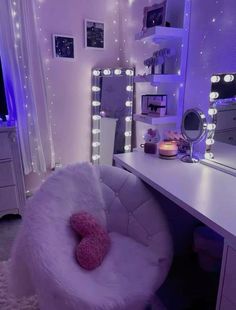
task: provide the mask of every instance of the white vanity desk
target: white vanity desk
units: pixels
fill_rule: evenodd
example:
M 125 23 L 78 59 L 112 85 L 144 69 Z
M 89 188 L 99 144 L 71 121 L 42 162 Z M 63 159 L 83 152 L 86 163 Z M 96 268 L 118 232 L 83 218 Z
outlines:
M 179 160 L 166 160 L 160 159 L 155 155 L 146 154 L 141 151 L 134 151 L 136 152 L 114 155 L 115 165 L 124 168 L 134 174 L 155 189 L 177 204 L 177 205 L 224 237 L 225 243 L 221 270 L 221 274 L 217 305 L 217 309 L 224 310 L 236 310 L 236 177 L 230 175 L 201 164 L 190 164 L 184 163 Z

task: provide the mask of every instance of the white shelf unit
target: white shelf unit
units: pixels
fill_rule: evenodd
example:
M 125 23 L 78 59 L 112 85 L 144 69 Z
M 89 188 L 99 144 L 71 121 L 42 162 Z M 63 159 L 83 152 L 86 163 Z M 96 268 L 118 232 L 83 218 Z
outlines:
M 134 80 L 137 83 L 149 83 L 153 86 L 157 86 L 159 85 L 166 84 L 165 87 L 168 87 L 168 85 L 173 84 L 177 85 L 178 96 L 175 115 L 168 115 L 160 120 L 154 120 L 158 118 L 156 118 L 152 121 L 153 117 L 147 118 L 145 114 L 134 117 L 135 120 L 150 124 L 157 125 L 166 124 L 171 123 L 175 122 L 177 128 L 180 128 L 183 113 L 186 76 L 188 51 L 189 37 L 190 20 L 191 10 L 191 0 L 185 0 L 184 6 L 183 23 L 183 28 L 166 27 L 162 27 L 158 26 L 150 28 L 135 35 L 135 40 L 142 41 L 151 44 L 156 44 L 161 46 L 163 42 L 165 47 L 169 44 L 174 45 L 176 40 L 181 47 L 180 59 L 180 63 L 179 67 L 178 74 L 173 74 L 137 75 Z
M 158 44 L 164 41 L 183 39 L 185 35 L 185 30 L 182 28 L 165 27 L 159 26 L 155 26 L 157 27 L 148 28 L 145 32 L 143 31 L 135 35 L 135 40 L 140 40 L 148 42 L 152 42 L 156 44 Z
M 174 74 L 159 74 L 153 75 L 149 74 L 151 75 L 142 75 L 144 76 L 139 75 L 134 78 L 134 82 L 139 83 L 143 83 L 147 82 L 154 86 L 155 86 L 160 83 L 182 83 L 184 82 L 184 78 L 180 75 Z
M 147 124 L 154 125 L 168 124 L 172 124 L 176 123 L 177 119 L 177 116 L 169 116 L 159 117 L 155 117 L 148 115 L 138 114 L 134 114 L 133 118 L 135 121 L 139 121 Z

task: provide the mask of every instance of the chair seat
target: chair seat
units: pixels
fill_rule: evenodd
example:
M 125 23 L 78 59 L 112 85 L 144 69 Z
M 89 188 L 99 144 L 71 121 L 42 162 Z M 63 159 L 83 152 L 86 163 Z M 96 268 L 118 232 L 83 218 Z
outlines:
M 40 309 L 47 310 L 143 310 L 146 304 L 163 282 L 168 272 L 172 257 L 172 247 L 167 223 L 162 213 L 160 204 L 139 179 L 124 170 L 113 167 L 102 166 L 95 169 L 91 165 L 84 163 L 70 166 L 60 170 L 51 175 L 28 203 L 23 224 L 19 233 L 12 252 L 11 282 L 14 293 L 21 296 L 34 292 L 38 295 Z M 70 227 L 69 219 L 72 214 L 84 210 L 92 214 L 100 223 L 106 227 L 111 237 L 111 248 L 100 267 L 92 271 L 86 271 L 79 266 L 75 257 L 75 248 L 78 243 L 78 237 Z
M 139 243 L 128 237 L 115 233 L 110 233 L 111 243 L 111 247 L 101 266 L 92 271 L 87 271 L 81 268 L 76 261 L 74 256 L 69 254 L 64 250 L 60 252 L 60 248 L 53 254 L 59 255 L 60 260 L 51 260 L 52 256 L 46 256 L 50 260 L 45 261 L 45 265 L 50 266 L 50 275 L 47 281 L 49 287 L 53 288 L 57 288 L 54 303 L 55 308 L 55 299 L 58 304 L 58 309 L 63 309 L 62 305 L 65 304 L 67 309 L 130 309 L 134 307 L 137 309 L 143 309 L 144 305 L 142 304 L 143 300 L 150 297 L 150 292 L 155 289 L 158 273 L 161 272 L 155 256 L 149 248 Z M 63 270 L 58 273 L 62 268 L 61 262 L 63 262 Z M 71 241 L 69 241 L 68 246 L 72 246 Z M 135 300 L 136 305 L 131 304 Z M 57 293 L 61 290 L 61 294 Z

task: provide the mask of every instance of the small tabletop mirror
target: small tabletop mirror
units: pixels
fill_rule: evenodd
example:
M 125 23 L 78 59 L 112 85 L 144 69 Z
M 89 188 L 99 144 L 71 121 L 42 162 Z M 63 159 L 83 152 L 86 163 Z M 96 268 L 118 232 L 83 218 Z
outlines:
M 181 127 L 182 133 L 186 141 L 189 142 L 190 146 L 190 153 L 181 158 L 182 161 L 189 163 L 196 163 L 200 160 L 195 156 L 194 157 L 193 148 L 194 143 L 198 142 L 204 137 L 206 133 L 207 125 L 206 118 L 202 111 L 198 109 L 188 109 L 184 114 Z

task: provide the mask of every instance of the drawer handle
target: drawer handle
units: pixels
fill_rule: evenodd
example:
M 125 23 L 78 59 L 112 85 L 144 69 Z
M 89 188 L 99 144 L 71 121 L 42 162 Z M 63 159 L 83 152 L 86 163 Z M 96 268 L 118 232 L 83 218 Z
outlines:
M 233 137 L 229 137 L 228 140 L 231 141 L 235 139 Z

